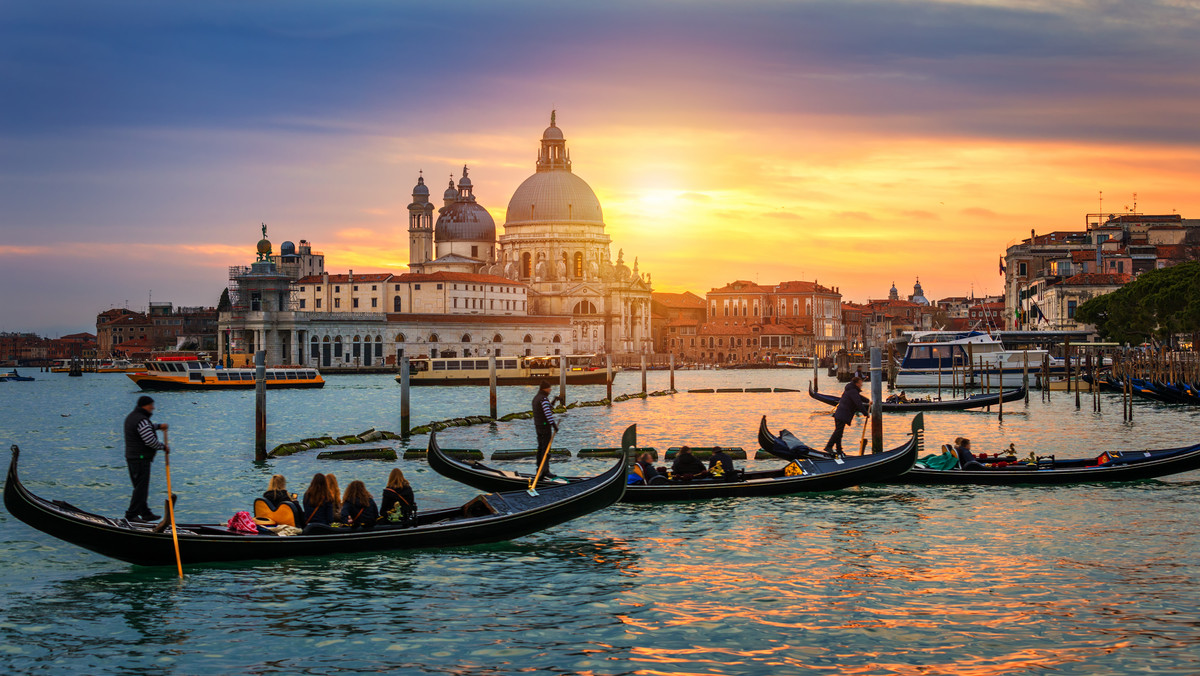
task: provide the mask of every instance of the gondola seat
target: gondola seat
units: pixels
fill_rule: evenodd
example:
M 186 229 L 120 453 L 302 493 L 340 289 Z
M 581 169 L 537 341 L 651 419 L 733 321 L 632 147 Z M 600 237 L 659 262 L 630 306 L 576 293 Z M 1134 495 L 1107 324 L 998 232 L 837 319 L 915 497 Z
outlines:
M 303 521 L 301 509 L 293 502 L 287 501 L 278 505 L 260 496 L 254 500 L 254 518 L 262 525 L 287 525 L 295 527 Z

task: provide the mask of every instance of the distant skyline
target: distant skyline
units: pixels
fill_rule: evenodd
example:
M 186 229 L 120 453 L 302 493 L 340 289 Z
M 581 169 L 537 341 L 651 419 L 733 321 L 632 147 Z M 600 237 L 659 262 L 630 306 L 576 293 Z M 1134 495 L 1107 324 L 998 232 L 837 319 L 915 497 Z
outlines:
M 574 169 L 597 192 L 614 245 L 653 276 L 655 290 L 703 292 L 731 281 L 818 280 L 854 301 L 884 297 L 893 281 L 905 296 L 918 275 L 929 298 L 1001 291 L 996 260 L 1007 244 L 1037 232 L 1080 228 L 1104 191 L 1104 211 L 1120 213 L 1136 199 L 1140 211 L 1200 217 L 1200 141 L 1198 81 L 1200 8 L 1188 2 L 994 1 L 455 3 L 451 12 L 435 4 L 342 2 L 168 4 L 119 0 L 102 4 L 52 1 L 0 9 L 0 330 L 59 334 L 92 329 L 96 312 L 115 306 L 143 307 L 148 296 L 182 305 L 215 305 L 229 267 L 250 262 L 263 221 L 274 243 L 309 239 L 334 271 L 403 271 L 407 261 L 406 208 L 419 169 L 435 193 L 467 163 L 478 199 L 501 224 L 512 190 L 533 171 L 539 137 L 553 107 L 571 148 Z

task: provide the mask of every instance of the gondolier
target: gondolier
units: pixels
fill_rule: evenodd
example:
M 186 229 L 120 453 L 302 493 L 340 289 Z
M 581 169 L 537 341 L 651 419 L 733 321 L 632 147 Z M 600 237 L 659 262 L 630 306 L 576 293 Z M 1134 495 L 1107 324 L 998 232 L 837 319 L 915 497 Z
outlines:
M 539 383 L 539 388 L 532 401 L 532 410 L 537 440 L 537 466 L 542 466 L 544 455 L 549 452 L 553 432 L 558 432 L 558 426 L 553 414 L 553 410 L 549 398 L 551 387 L 550 382 L 544 380 Z M 545 476 L 554 476 L 548 470 Z
M 169 447 L 159 440 L 156 431 L 168 429 L 168 424 L 153 424 L 150 419 L 155 409 L 154 400 L 148 396 L 141 396 L 137 401 L 136 407 L 126 418 L 124 422 L 125 457 L 133 489 L 130 503 L 125 515 L 127 520 L 152 522 L 162 519 L 150 510 L 147 501 L 152 463 L 158 449 L 169 454 Z
M 868 414 L 868 402 L 861 393 L 863 379 L 855 376 L 846 386 L 836 408 L 833 413 L 835 421 L 835 429 L 824 449 L 827 453 L 836 449 L 839 454 L 843 452 L 842 441 L 845 427 L 851 424 L 856 413 Z

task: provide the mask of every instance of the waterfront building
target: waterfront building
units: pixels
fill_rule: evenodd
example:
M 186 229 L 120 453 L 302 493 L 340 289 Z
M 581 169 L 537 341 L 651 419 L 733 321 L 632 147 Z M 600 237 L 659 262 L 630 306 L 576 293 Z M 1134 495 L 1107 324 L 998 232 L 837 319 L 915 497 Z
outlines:
M 846 338 L 842 323 L 841 294 L 837 289 L 806 281 L 789 281 L 767 286 L 743 280 L 738 280 L 706 293 L 707 315 L 705 322 L 697 329 L 697 344 L 693 349 L 689 340 L 683 351 L 685 358 L 695 361 L 718 363 L 770 362 L 780 355 L 800 354 L 821 357 L 832 354 L 845 345 Z
M 1149 215 L 1134 212 L 1122 214 L 1087 214 L 1083 230 L 1056 231 L 1039 235 L 1032 230 L 1030 237 L 1009 246 L 1001 259 L 1000 272 L 1004 277 L 1004 327 L 1011 329 L 1039 328 L 1039 324 L 1048 320 L 1049 312 L 1038 303 L 1052 295 L 1056 299 L 1076 298 L 1072 290 L 1050 293 L 1051 288 L 1075 276 L 1096 274 L 1127 275 L 1130 280 L 1145 271 L 1164 268 L 1186 261 L 1200 259 L 1200 219 L 1186 219 L 1178 214 Z M 1052 310 L 1064 325 L 1072 323 L 1064 311 Z M 1105 287 L 1106 283 L 1093 286 Z
M 1094 331 L 1094 326 L 1078 322 L 1075 318 L 1076 308 L 1092 298 L 1116 291 L 1132 279 L 1132 275 L 1116 273 L 1079 273 L 1052 285 L 1041 287 L 1038 294 L 1028 299 L 1036 305 L 1041 315 L 1036 322 L 1029 324 L 1043 330 Z M 1003 302 L 991 304 L 998 307 L 1000 312 L 1005 311 Z
M 290 241 L 283 241 L 278 254 L 272 254 L 270 258 L 279 272 L 294 279 L 299 279 L 303 277 L 321 275 L 324 271 L 324 255 L 319 252 L 314 252 L 311 245 L 307 240 L 301 239 L 298 245 Z
M 704 299 L 690 292 L 677 293 L 653 292 L 651 303 L 651 329 L 655 353 L 674 353 L 679 357 L 683 357 L 683 347 L 695 348 L 699 328 L 705 321 L 707 314 L 706 303 Z
M 401 357 L 474 357 L 570 353 L 571 318 L 527 315 L 527 286 L 506 278 L 477 273 L 444 271 L 399 274 L 375 273 L 324 274 L 294 279 L 278 270 L 265 234 L 257 249 L 259 260 L 250 266 L 231 269 L 230 309 L 221 313 L 218 355 L 223 362 L 231 355 L 241 355 L 239 362 L 260 349 L 265 351 L 268 364 L 306 365 L 327 369 L 393 368 Z
M 145 351 L 168 349 L 181 350 L 216 350 L 218 311 L 212 307 L 174 307 L 173 302 L 150 302 L 149 311 L 144 313 L 124 308 L 115 308 L 98 313 L 96 320 L 96 351 L 100 358 L 124 357 L 130 350 Z

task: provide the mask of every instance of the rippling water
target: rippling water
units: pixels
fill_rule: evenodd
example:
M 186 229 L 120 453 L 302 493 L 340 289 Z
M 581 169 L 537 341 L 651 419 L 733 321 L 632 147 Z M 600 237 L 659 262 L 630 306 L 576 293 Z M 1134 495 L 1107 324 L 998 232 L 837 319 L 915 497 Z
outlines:
M 622 505 L 508 544 L 450 550 L 303 559 L 238 566 L 190 567 L 182 586 L 171 569 L 145 569 L 114 562 L 40 534 L 0 510 L 0 666 L 8 673 L 327 673 L 334 670 L 483 673 L 546 672 L 610 674 L 833 674 L 1200 673 L 1200 473 L 1129 485 L 1034 488 L 870 487 L 809 496 L 658 505 Z M 0 440 L 23 447 L 22 477 L 33 491 L 118 516 L 129 498 L 119 428 L 137 393 L 122 375 L 39 375 L 36 383 L 0 383 Z M 162 393 L 156 419 L 172 423 L 173 474 L 183 519 L 224 520 L 258 494 L 270 473 L 285 473 L 296 491 L 314 471 L 334 471 L 344 484 L 361 477 L 378 493 L 389 465 L 373 461 L 320 462 L 312 452 L 257 466 L 252 463 L 252 393 Z M 570 448 L 617 445 L 623 427 L 637 421 L 642 445 L 719 444 L 752 448 L 760 414 L 815 444 L 831 430 L 827 409 L 801 393 L 685 394 L 571 411 L 555 444 Z M 1107 448 L 1164 447 L 1196 442 L 1200 412 L 1138 402 L 1133 424 L 1122 424 L 1118 401 L 1106 396 L 1099 416 L 1058 391 L 1050 403 L 1009 404 L 1004 422 L 980 411 L 927 415 L 930 446 L 965 434 L 980 452 L 1015 444 L 1019 451 L 1083 457 Z M 270 392 L 270 444 L 319 434 L 398 428 L 398 387 L 386 376 L 333 376 L 323 391 Z M 414 389 L 414 422 L 487 412 L 486 388 Z M 677 373 L 678 388 L 742 386 L 804 387 L 802 371 L 726 371 Z M 489 449 L 532 447 L 529 421 L 444 431 L 443 445 Z M 474 492 L 431 473 L 422 462 L 403 462 L 423 508 L 464 503 Z M 906 415 L 886 416 L 887 446 L 900 444 L 909 425 Z M 503 388 L 500 411 L 524 409 L 532 391 Z M 573 460 L 559 472 L 598 473 L 607 462 Z M 603 387 L 572 388 L 571 399 L 600 399 Z M 637 389 L 637 374 L 621 374 L 616 392 Z M 164 490 L 159 461 L 153 485 L 160 505 Z M 667 373 L 651 373 L 651 389 L 665 388 Z

